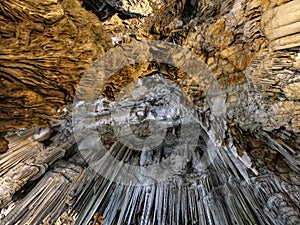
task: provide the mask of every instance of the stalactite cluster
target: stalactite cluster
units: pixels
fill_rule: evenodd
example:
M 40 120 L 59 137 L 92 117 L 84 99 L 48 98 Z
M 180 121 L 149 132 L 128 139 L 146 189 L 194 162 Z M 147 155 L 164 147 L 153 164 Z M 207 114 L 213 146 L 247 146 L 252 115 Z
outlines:
M 244 224 L 297 225 L 300 221 L 300 78 L 299 0 L 200 0 L 48 0 L 44 1 L 22 0 L 1 0 L 0 5 L 0 225 L 29 224 L 108 224 L 174 225 L 185 224 Z

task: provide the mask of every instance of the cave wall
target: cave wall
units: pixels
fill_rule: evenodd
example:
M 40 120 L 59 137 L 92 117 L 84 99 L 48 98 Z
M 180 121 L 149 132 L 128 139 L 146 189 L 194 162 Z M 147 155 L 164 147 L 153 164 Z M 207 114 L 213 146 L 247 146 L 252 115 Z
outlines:
M 35 125 L 46 126 L 48 121 L 55 118 L 64 106 L 72 101 L 76 87 L 80 77 L 93 61 L 114 46 L 141 40 L 155 40 L 162 39 L 185 46 L 196 54 L 208 65 L 222 90 L 226 95 L 227 119 L 236 122 L 246 130 L 254 130 L 260 128 L 270 131 L 283 128 L 293 133 L 299 133 L 300 122 L 299 107 L 299 54 L 296 49 L 298 45 L 297 39 L 290 45 L 290 38 L 299 35 L 297 14 L 289 9 L 298 7 L 299 1 L 272 1 L 263 0 L 241 1 L 179 1 L 173 0 L 133 1 L 126 7 L 130 10 L 124 10 L 117 1 L 83 1 L 83 5 L 92 11 L 85 10 L 79 1 L 64 0 L 60 1 L 15 1 L 5 0 L 0 3 L 1 28 L 0 33 L 0 74 L 1 86 L 0 133 Z M 292 18 L 284 24 L 277 24 L 286 13 Z M 292 31 L 284 26 L 295 27 Z
M 202 122 L 208 133 L 220 142 L 220 153 L 226 162 L 233 162 L 225 170 L 231 167 L 237 177 L 246 179 L 249 172 L 255 179 L 253 190 L 257 188 L 257 184 L 262 185 L 265 198 L 251 198 L 252 193 L 248 196 L 250 203 L 254 199 L 261 199 L 259 205 L 264 207 L 264 213 L 271 218 L 276 213 L 278 221 L 293 221 L 299 205 L 297 187 L 293 184 L 299 184 L 300 106 L 299 72 L 300 68 L 298 13 L 300 1 L 280 0 L 276 1 L 262 0 L 227 0 L 223 1 L 209 0 L 202 1 L 190 0 L 136 0 L 128 1 L 84 0 L 82 3 L 76 0 L 21 1 L 3 0 L 0 4 L 0 105 L 0 152 L 7 150 L 8 140 L 10 144 L 9 152 L 0 155 L 1 166 L 0 181 L 0 207 L 6 207 L 33 182 L 39 182 L 5 220 L 13 222 L 16 217 L 14 211 L 21 217 L 30 211 L 35 219 L 41 219 L 40 213 L 52 221 L 51 215 L 44 208 L 54 210 L 55 216 L 67 220 L 72 220 L 67 209 L 57 207 L 57 203 L 73 208 L 74 201 L 81 210 L 81 200 L 72 189 L 81 190 L 85 183 L 94 182 L 90 177 L 93 172 L 76 161 L 81 159 L 77 154 L 70 158 L 68 153 L 77 144 L 72 137 L 71 124 L 63 115 L 73 99 L 76 87 L 81 77 L 94 61 L 110 49 L 128 43 L 134 43 L 143 40 L 164 40 L 184 46 L 195 54 L 208 65 L 217 87 L 211 96 L 204 96 L 203 85 L 192 81 L 186 86 L 194 90 L 194 102 L 202 111 Z M 120 91 L 127 83 L 148 72 L 152 72 L 158 69 L 174 79 L 185 80 L 184 72 L 162 65 L 147 63 L 126 67 L 112 77 L 104 88 L 111 87 L 112 92 Z M 47 129 L 40 134 L 39 129 L 27 130 L 21 135 L 11 133 L 4 139 L 6 132 L 34 126 L 46 126 L 55 119 L 66 119 L 56 140 L 52 135 L 58 131 Z M 36 201 L 35 195 L 43 195 L 45 189 L 52 195 L 42 207 L 36 206 L 33 211 L 27 210 L 26 206 Z M 272 175 L 265 179 L 264 175 L 266 171 Z M 280 207 L 272 207 L 284 203 L 284 210 Z M 61 194 L 56 203 L 51 197 L 55 198 Z M 223 106 L 219 105 L 219 92 Z M 209 99 L 211 105 L 207 105 L 205 99 Z M 49 141 L 53 145 L 49 147 L 45 140 Z M 87 193 L 96 193 L 91 189 Z M 126 7 L 119 2 L 125 3 Z
M 19 1 L 1 1 L 0 6 L 0 92 L 1 99 L 0 104 L 0 133 L 21 128 L 30 127 L 34 125 L 45 126 L 49 120 L 55 118 L 59 109 L 68 102 L 71 102 L 74 96 L 74 91 L 81 76 L 91 63 L 112 46 L 109 36 L 103 31 L 103 27 L 96 16 L 82 8 L 80 2 L 68 0 L 60 1 L 51 0 L 45 1 Z

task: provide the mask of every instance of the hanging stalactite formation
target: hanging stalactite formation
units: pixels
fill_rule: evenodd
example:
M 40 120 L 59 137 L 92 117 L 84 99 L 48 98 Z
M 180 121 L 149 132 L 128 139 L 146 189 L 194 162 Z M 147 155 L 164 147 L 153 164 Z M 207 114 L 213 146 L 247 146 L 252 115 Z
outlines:
M 0 225 L 46 224 L 93 225 L 135 224 L 144 225 L 240 224 L 295 225 L 300 224 L 300 59 L 299 0 L 227 0 L 223 1 L 215 0 L 48 0 L 44 1 L 22 0 L 1 0 L 0 8 Z

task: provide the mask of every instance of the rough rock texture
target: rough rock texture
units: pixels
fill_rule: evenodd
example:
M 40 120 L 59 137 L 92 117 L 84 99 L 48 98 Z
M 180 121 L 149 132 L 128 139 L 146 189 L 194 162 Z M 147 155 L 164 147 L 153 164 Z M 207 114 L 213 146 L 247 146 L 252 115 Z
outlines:
M 143 1 L 129 0 L 83 0 L 82 6 L 79 1 L 63 0 L 34 1 L 30 0 L 22 1 L 2 0 L 0 6 L 0 152 L 6 152 L 0 156 L 0 190 L 1 224 L 31 223 L 36 224 L 75 224 L 88 224 L 90 220 L 107 224 L 122 223 L 146 224 L 150 221 L 156 224 L 299 224 L 300 206 L 299 187 L 300 151 L 300 77 L 299 0 L 227 0 L 223 1 L 209 0 L 147 0 Z M 114 74 L 105 84 L 102 90 L 94 90 L 112 101 L 128 84 L 142 77 L 159 71 L 164 77 L 174 81 L 190 96 L 199 113 L 200 123 L 207 135 L 216 145 L 215 151 L 218 156 L 212 167 L 202 173 L 195 173 L 193 161 L 182 177 L 178 177 L 155 186 L 125 188 L 100 178 L 86 164 L 78 152 L 72 134 L 72 126 L 67 110 L 74 97 L 76 88 L 81 76 L 90 66 L 92 62 L 111 48 L 130 43 L 141 43 L 145 40 L 158 40 L 174 43 L 185 47 L 206 63 L 211 72 L 208 78 L 187 77 L 182 69 L 154 62 L 146 62 L 127 66 Z M 107 133 L 112 144 L 107 150 L 126 158 L 127 154 L 136 162 L 157 160 L 155 157 L 139 155 L 131 152 L 117 142 L 110 130 L 102 126 L 101 133 Z M 38 128 L 23 132 L 4 134 L 21 128 L 46 125 L 52 127 L 41 132 Z M 152 50 L 145 47 L 143 54 L 150 54 Z M 116 59 L 109 66 L 119 65 Z M 159 51 L 162 55 L 165 50 L 163 46 Z
M 275 50 L 285 49 L 299 46 L 298 44 L 300 40 L 300 34 L 299 36 L 300 28 L 300 15 L 299 17 L 300 6 L 299 1 L 295 0 L 277 7 L 275 7 L 270 9 L 265 12 L 262 16 L 262 28 L 265 34 L 271 42 L 271 47 Z
M 152 9 L 149 4 L 148 0 L 141 0 L 139 1 L 135 0 L 131 1 L 123 0 L 113 0 L 109 1 L 106 1 L 109 5 L 123 13 L 129 15 L 134 15 L 147 16 L 152 13 Z
M 36 125 L 46 125 L 46 121 L 56 116 L 57 110 L 73 98 L 75 89 L 80 77 L 90 64 L 110 47 L 110 39 L 103 31 L 103 27 L 97 17 L 83 9 L 78 1 L 57 1 L 53 0 L 45 1 L 11 1 L 7 0 L 0 3 L 0 78 L 0 93 L 1 99 L 0 108 L 0 132 Z

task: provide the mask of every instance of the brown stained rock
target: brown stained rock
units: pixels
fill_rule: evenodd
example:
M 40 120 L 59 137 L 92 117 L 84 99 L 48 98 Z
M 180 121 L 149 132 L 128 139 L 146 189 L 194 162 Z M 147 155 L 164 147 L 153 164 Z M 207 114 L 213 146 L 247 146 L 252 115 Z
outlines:
M 0 93 L 1 99 L 0 108 L 0 132 L 36 125 L 45 125 L 48 120 L 55 117 L 57 109 L 68 102 L 72 101 L 75 89 L 80 77 L 93 61 L 110 48 L 110 40 L 103 30 L 103 27 L 96 16 L 82 8 L 79 1 L 66 0 L 62 1 L 51 0 L 39 2 L 25 1 L 14 1 L 6 0 L 0 2 L 0 18 L 1 24 L 0 37 Z
M 261 31 L 265 23 L 261 24 L 261 16 L 265 11 L 278 6 L 288 8 L 283 4 L 289 1 L 276 1 L 276 5 L 266 0 L 238 1 L 227 0 L 220 3 L 213 1 L 204 1 L 200 3 L 170 0 L 166 1 L 158 0 L 139 2 L 123 1 L 134 6 L 144 3 L 153 9 L 152 13 L 145 17 L 139 18 L 123 18 L 120 12 L 101 24 L 95 16 L 81 7 L 78 1 L 65 0 L 61 2 L 53 0 L 49 0 L 43 3 L 32 3 L 28 0 L 14 2 L 8 0 L 0 3 L 1 12 L 0 17 L 1 33 L 0 62 L 0 95 L 6 101 L 0 101 L 0 132 L 33 125 L 44 125 L 47 120 L 53 118 L 59 108 L 73 99 L 75 89 L 80 77 L 93 61 L 113 45 L 117 45 L 142 39 L 155 40 L 164 37 L 169 41 L 185 45 L 200 57 L 209 67 L 219 81 L 221 89 L 225 90 L 234 88 L 247 80 L 253 83 L 256 91 L 263 97 L 270 100 L 294 101 L 299 99 L 297 80 L 293 79 L 299 67 L 296 53 L 268 51 L 269 43 Z M 227 102 L 237 102 L 236 94 L 230 94 Z M 11 12 L 12 4 L 16 4 L 15 11 Z M 112 1 L 114 4 L 121 1 Z M 24 12 L 19 11 L 25 7 Z
M 289 130 L 294 130 L 295 132 L 299 132 L 300 123 L 299 119 L 300 113 L 300 104 L 299 102 L 287 101 L 279 101 L 281 102 L 276 102 L 272 104 L 271 108 L 273 111 L 275 115 L 273 119 L 274 123 L 273 127 L 276 128 L 285 127 Z
M 300 133 L 300 114 L 296 115 L 293 115 L 293 117 L 291 121 L 291 129 L 297 133 Z
M 296 60 L 293 65 L 295 69 L 296 68 L 298 70 L 300 70 L 300 53 L 298 53 L 298 57 L 297 55 Z
M 268 10 L 278 6 L 289 8 L 284 5 L 290 1 L 267 1 L 263 0 L 241 1 L 229 1 L 222 1 L 221 5 L 216 4 L 212 1 L 206 1 L 196 6 L 197 15 L 190 23 L 182 26 L 181 28 L 168 30 L 172 22 L 178 19 L 183 19 L 182 13 L 184 10 L 184 1 L 180 1 L 176 10 L 173 1 L 168 1 L 168 7 L 160 2 L 159 7 L 153 7 L 154 14 L 139 20 L 135 19 L 124 20 L 126 25 L 122 25 L 122 19 L 117 23 L 111 22 L 112 20 L 105 22 L 106 29 L 110 29 L 112 23 L 113 25 L 116 36 L 120 38 L 120 43 L 127 43 L 131 41 L 125 31 L 129 29 L 133 34 L 142 39 L 156 39 L 160 36 L 151 36 L 151 32 L 163 36 L 168 35 L 168 40 L 176 43 L 185 45 L 200 57 L 209 67 L 219 82 L 221 89 L 226 90 L 236 89 L 238 85 L 246 81 L 253 83 L 254 89 L 265 100 L 257 100 L 258 103 L 249 102 L 249 104 L 257 104 L 261 107 L 271 112 L 259 113 L 259 116 L 253 116 L 250 123 L 258 122 L 272 130 L 270 122 L 277 112 L 269 110 L 273 100 L 285 101 L 293 103 L 299 97 L 296 74 L 299 69 L 299 61 L 295 52 L 285 51 L 273 51 L 268 49 L 274 45 L 266 39 L 263 32 L 264 28 L 261 19 L 261 15 Z M 228 91 L 228 108 L 232 107 L 240 101 L 246 102 L 245 99 L 237 99 L 239 94 Z M 172 18 L 162 15 L 160 10 L 168 10 L 173 12 Z M 284 121 L 296 120 L 288 112 L 285 119 L 281 118 Z M 282 122 L 281 125 L 286 126 L 295 131 L 297 130 L 296 125 L 290 126 Z M 247 109 L 240 109 L 244 112 L 238 116 L 247 118 Z M 292 43 L 300 43 L 297 39 L 290 37 Z M 149 30 L 152 25 L 153 30 Z M 137 30 L 138 26 L 142 30 Z M 293 115 L 297 115 L 296 110 Z M 241 93 L 240 89 L 237 93 Z
M 47 0 L 43 1 L 19 0 L 5 0 L 0 3 L 1 12 L 8 18 L 13 21 L 18 21 L 16 22 L 24 21 L 28 20 L 40 23 L 51 24 L 60 21 L 64 16 L 64 10 L 61 4 L 58 4 L 59 0 Z
M 263 11 L 262 1 L 258 0 L 254 1 L 225 1 L 221 3 L 220 10 L 221 15 L 217 14 L 209 19 L 205 17 L 205 12 L 202 17 L 197 18 L 199 21 L 195 23 L 196 29 L 190 31 L 187 36 L 186 40 L 186 44 L 191 50 L 200 55 L 201 58 L 208 63 L 209 67 L 212 71 L 219 82 L 221 90 L 225 90 L 235 88 L 237 84 L 245 82 L 245 76 L 244 72 L 256 56 L 257 52 L 266 41 L 260 30 L 260 19 L 259 19 L 262 9 Z M 219 6 L 216 4 L 214 6 L 216 11 Z M 236 99 L 233 93 L 232 98 Z M 237 102 L 234 99 L 232 102 Z
M 83 9 L 78 1 L 65 0 L 61 2 L 57 1 L 35 2 L 35 4 L 28 0 L 15 2 L 9 1 L 0 2 L 0 23 L 1 27 L 0 52 L 0 100 L 0 132 L 13 130 L 34 125 L 45 126 L 48 120 L 55 119 L 56 111 L 65 104 L 72 101 L 76 87 L 80 77 L 93 61 L 101 55 L 113 44 L 119 43 L 118 38 L 123 43 L 124 35 L 126 34 L 125 40 L 132 41 L 127 32 L 130 30 L 138 36 L 144 39 L 152 39 L 150 34 L 153 24 L 159 24 L 159 33 L 170 32 L 172 28 L 164 29 L 174 18 L 173 14 L 163 19 L 163 23 L 158 22 L 162 19 L 156 15 L 163 15 L 164 11 L 172 10 L 173 4 L 169 5 L 161 1 L 151 2 L 151 7 L 156 10 L 157 14 L 144 19 L 133 19 L 126 24 L 120 18 L 115 28 L 108 22 L 103 26 L 95 15 Z M 175 13 L 179 14 L 183 9 L 183 5 L 179 4 Z M 12 8 L 16 9 L 12 13 Z M 109 33 L 110 37 L 105 33 Z
M 247 68 L 250 63 L 252 56 L 250 51 L 249 53 L 248 47 L 247 45 L 237 44 L 239 45 L 234 45 L 230 47 L 225 49 L 221 52 L 221 58 L 228 59 L 230 63 L 231 62 L 235 69 L 235 71 L 243 71 Z
M 4 134 L 0 134 L 0 153 L 3 153 L 7 151 L 8 149 L 8 141 L 5 139 Z
M 181 31 L 184 26 L 195 16 L 196 10 L 200 11 L 200 3 L 193 1 L 197 5 L 194 5 L 192 12 L 187 13 L 185 8 L 188 3 L 184 0 L 148 0 L 149 5 L 152 9 L 152 13 L 144 17 L 136 18 L 134 13 L 128 13 L 123 12 L 116 14 L 104 22 L 104 25 L 108 33 L 110 33 L 113 38 L 118 37 L 120 41 L 118 44 L 124 43 L 128 43 L 128 39 L 136 39 L 134 38 L 128 38 L 130 35 L 135 37 L 139 40 L 142 39 L 153 40 L 157 40 L 161 38 L 165 38 L 171 35 Z M 110 1 L 110 5 L 114 2 L 127 2 L 126 4 L 138 5 L 137 2 L 142 3 L 147 1 L 129 1 L 125 0 L 123 1 Z M 120 20 L 124 14 L 130 18 Z M 122 42 L 122 37 L 127 40 Z M 101 16 L 98 14 L 99 18 Z
M 82 8 L 78 1 L 65 0 L 61 2 L 53 0 L 32 3 L 28 0 L 24 1 L 15 1 L 7 0 L 0 3 L 1 42 L 0 53 L 0 72 L 1 98 L 6 100 L 0 102 L 0 116 L 1 120 L 0 131 L 5 131 L 28 126 L 32 124 L 45 125 L 45 121 L 54 117 L 58 108 L 72 100 L 79 78 L 94 60 L 110 48 L 111 43 L 116 45 L 130 42 L 134 39 L 155 39 L 168 36 L 168 40 L 184 44 L 208 63 L 211 70 L 220 81 L 221 87 L 227 88 L 245 81 L 245 75 L 264 96 L 270 96 L 274 98 L 283 97 L 290 100 L 298 100 L 298 87 L 296 81 L 291 81 L 294 72 L 286 68 L 291 66 L 297 69 L 299 60 L 277 57 L 276 53 L 259 52 L 261 47 L 268 44 L 261 31 L 265 23 L 261 24 L 260 15 L 269 9 L 279 6 L 289 10 L 284 4 L 289 1 L 276 1 L 276 4 L 261 0 L 245 1 L 234 1 L 228 0 L 218 4 L 213 1 L 207 1 L 200 3 L 170 0 L 165 2 L 160 0 L 143 2 L 153 9 L 153 13 L 143 18 L 122 19 L 116 14 L 102 25 L 96 17 Z M 143 4 L 132 1 L 133 6 Z M 247 69 L 250 65 L 251 74 Z M 112 1 L 114 4 L 121 1 Z
M 119 11 L 102 23 L 93 15 L 83 9 L 78 1 L 71 0 L 23 1 L 3 0 L 0 4 L 0 132 L 35 125 L 45 125 L 48 120 L 56 117 L 57 109 L 72 101 L 77 83 L 90 64 L 113 45 L 119 45 L 139 40 L 154 40 L 161 39 L 183 45 L 198 55 L 200 59 L 207 63 L 213 73 L 199 81 L 194 77 L 188 79 L 184 71 L 160 63 L 147 62 L 124 67 L 113 75 L 106 83 L 102 91 L 105 96 L 113 99 L 115 94 L 121 94 L 128 91 L 125 86 L 140 77 L 159 70 L 169 79 L 177 82 L 188 95 L 192 97 L 197 108 L 204 111 L 202 121 L 205 127 L 223 143 L 218 153 L 226 155 L 227 150 L 231 151 L 230 160 L 230 167 L 243 175 L 243 168 L 241 162 L 256 175 L 267 172 L 276 175 L 293 177 L 290 168 L 298 166 L 299 152 L 300 115 L 299 94 L 299 54 L 290 49 L 293 43 L 299 44 L 298 36 L 284 36 L 270 43 L 261 31 L 265 29 L 261 23 L 261 15 L 267 10 L 283 6 L 288 0 L 255 0 L 195 1 L 175 0 L 123 1 L 105 1 Z M 18 213 L 22 215 L 20 220 L 26 221 L 27 212 L 32 212 L 32 217 L 52 225 L 60 215 L 58 224 L 72 224 L 78 216 L 89 203 L 90 196 L 96 195 L 94 187 L 97 183 L 86 169 L 77 167 L 78 155 L 74 155 L 75 160 L 65 155 L 74 144 L 67 130 L 72 128 L 69 123 L 61 134 L 64 138 L 58 140 L 59 144 L 65 145 L 66 140 L 70 140 L 69 146 L 60 148 L 41 147 L 35 150 L 30 144 L 33 139 L 9 139 L 16 151 L 20 151 L 22 157 L 15 157 L 11 154 L 12 148 L 0 158 L 0 181 L 2 205 L 11 202 L 13 195 L 27 183 L 43 176 L 38 185 L 32 189 L 5 220 L 13 224 Z M 292 194 L 294 189 L 281 191 L 287 196 L 274 200 L 274 191 L 282 187 L 278 181 L 265 184 L 270 178 L 262 177 L 260 185 L 266 187 L 262 193 L 273 190 L 265 196 L 261 195 L 256 198 L 242 191 L 235 207 L 247 198 L 255 208 L 246 209 L 247 216 L 252 211 L 258 213 L 259 218 L 266 213 L 269 218 L 260 221 L 274 219 L 273 215 L 289 217 L 292 225 L 294 212 L 290 207 L 281 212 L 282 207 L 268 206 L 273 202 L 288 205 L 283 199 Z M 205 94 L 212 80 L 210 76 L 214 76 L 218 80 L 210 101 L 216 100 L 210 108 L 205 105 L 208 98 Z M 137 12 L 135 6 L 148 2 L 152 10 Z M 235 203 L 232 197 L 239 192 L 233 191 L 222 209 L 234 209 L 226 203 Z M 0 134 L 0 151 L 6 151 L 7 143 Z M 109 147 L 115 140 L 114 135 L 102 140 Z M 112 68 L 120 62 L 118 57 L 112 59 L 107 67 Z M 102 224 L 101 214 L 96 213 L 93 221 Z M 263 213 L 259 212 L 257 206 L 259 201 L 269 201 L 263 202 Z M 132 5 L 128 9 L 116 4 L 123 2 Z M 284 47 L 283 51 L 274 51 L 273 45 Z M 20 149 L 12 140 L 19 141 L 24 146 Z M 226 109 L 224 115 L 218 112 L 222 107 L 222 103 Z M 228 170 L 216 164 L 222 174 Z M 257 184 L 251 193 L 260 193 Z M 54 161 L 65 157 L 68 162 L 62 160 L 53 165 Z M 55 171 L 45 172 L 49 164 Z M 215 117 L 206 117 L 206 113 L 220 115 Z M 290 183 L 299 183 L 298 175 Z M 187 63 L 189 58 L 184 58 L 180 65 Z M 211 212 L 220 212 L 220 205 Z M 170 201 L 169 209 L 177 205 Z M 62 205 L 68 204 L 68 208 L 59 207 L 58 203 Z M 45 197 L 36 200 L 36 194 Z M 96 88 L 92 90 L 97 94 L 101 93 Z M 136 18 L 136 14 L 148 17 Z M 24 207 L 33 206 L 32 211 Z M 225 97 L 218 100 L 218 94 Z M 94 67 L 92 75 L 98 71 Z M 257 178 L 251 176 L 251 182 Z M 288 224 L 284 218 L 282 224 Z M 243 209 L 248 204 L 241 204 Z M 263 170 L 257 171 L 254 166 Z M 206 201 L 196 201 L 200 204 Z
M 286 85 L 283 89 L 283 91 L 286 97 L 290 100 L 300 100 L 300 82 L 295 82 L 297 83 L 293 83 Z
M 298 74 L 299 70 L 297 67 L 298 56 L 296 52 L 290 51 L 279 51 L 271 52 L 266 47 L 257 54 L 257 58 L 253 61 L 246 71 L 246 75 L 249 81 L 253 83 L 254 87 L 253 91 L 262 96 L 264 103 L 261 103 L 263 109 L 260 114 L 263 114 L 262 111 L 266 111 L 266 116 L 253 118 L 258 122 L 262 124 L 266 129 L 271 130 L 282 126 L 289 130 L 299 133 L 299 122 L 298 118 L 300 113 L 299 104 L 299 97 L 300 95 Z

